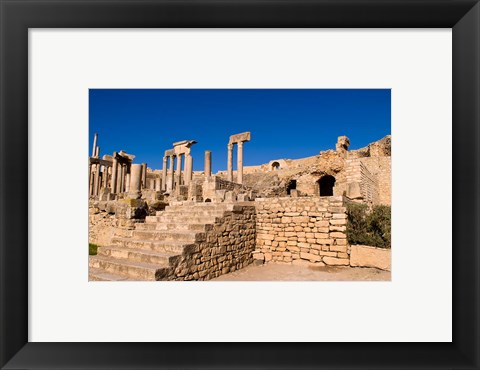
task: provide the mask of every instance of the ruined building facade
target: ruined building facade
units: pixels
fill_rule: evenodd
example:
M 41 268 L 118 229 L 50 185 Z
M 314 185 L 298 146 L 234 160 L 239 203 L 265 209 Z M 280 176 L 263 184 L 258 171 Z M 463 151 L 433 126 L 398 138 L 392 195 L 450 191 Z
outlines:
M 100 245 L 97 256 L 90 256 L 90 280 L 207 280 L 244 267 L 253 262 L 262 263 L 273 261 L 288 263 L 300 262 L 333 265 L 349 265 L 351 249 L 346 239 L 346 202 L 389 205 L 391 201 L 391 137 L 387 136 L 359 150 L 349 150 L 350 142 L 346 136 L 339 136 L 334 149 L 321 152 L 315 156 L 299 159 L 275 159 L 259 166 L 243 166 L 243 151 L 247 149 L 251 136 L 250 132 L 230 136 L 227 145 L 227 170 L 212 174 L 212 152 L 207 150 L 204 154 L 204 171 L 193 171 L 193 160 L 190 149 L 197 141 L 189 139 L 173 143 L 172 148 L 164 150 L 163 169 L 152 170 L 145 164 L 134 164 L 135 157 L 122 151 L 100 157 L 96 137 L 89 162 L 90 242 Z M 233 151 L 236 146 L 237 162 L 234 170 Z

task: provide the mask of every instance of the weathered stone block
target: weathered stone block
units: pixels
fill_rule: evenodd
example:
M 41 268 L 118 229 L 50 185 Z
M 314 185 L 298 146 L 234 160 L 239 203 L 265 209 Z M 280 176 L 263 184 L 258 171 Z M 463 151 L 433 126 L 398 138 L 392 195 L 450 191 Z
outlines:
M 318 262 L 321 261 L 321 257 L 320 256 L 309 253 L 307 253 L 301 252 L 300 255 L 301 258 L 304 259 L 314 262 Z
M 350 260 L 349 259 L 330 257 L 327 256 L 323 257 L 323 262 L 328 265 L 342 265 L 347 266 L 350 264 Z
M 391 271 L 391 249 L 374 248 L 376 247 L 357 245 L 352 245 L 350 253 L 350 262 L 351 266 L 368 267 L 372 267 L 384 270 Z
M 341 252 L 346 252 L 347 250 L 347 245 L 331 245 L 330 247 L 330 251 Z

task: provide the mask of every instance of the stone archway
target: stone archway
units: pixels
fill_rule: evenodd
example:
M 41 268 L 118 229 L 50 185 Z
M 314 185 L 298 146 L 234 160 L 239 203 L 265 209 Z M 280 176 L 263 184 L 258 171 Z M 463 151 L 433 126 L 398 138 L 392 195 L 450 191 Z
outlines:
M 290 180 L 287 185 L 287 195 L 290 195 L 291 194 L 291 190 L 295 190 L 297 185 L 297 181 L 295 180 Z
M 316 182 L 318 183 L 319 195 L 322 196 L 333 196 L 333 189 L 335 184 L 336 178 L 330 175 L 326 175 L 322 177 Z
M 279 162 L 276 161 L 272 163 L 271 166 L 272 171 L 275 171 L 280 169 L 280 165 Z

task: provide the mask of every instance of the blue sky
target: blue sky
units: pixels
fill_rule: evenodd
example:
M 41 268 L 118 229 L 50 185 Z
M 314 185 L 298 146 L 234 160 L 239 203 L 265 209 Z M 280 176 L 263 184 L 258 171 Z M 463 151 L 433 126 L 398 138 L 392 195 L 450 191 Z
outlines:
M 91 89 L 89 93 L 89 154 L 93 143 L 93 136 L 97 131 L 101 155 L 123 150 L 136 156 L 134 163 L 147 163 L 150 168 L 161 169 L 164 151 L 171 148 L 173 142 L 184 140 L 195 140 L 199 142 L 192 147 L 194 171 L 203 171 L 204 150 L 212 150 L 212 172 L 226 169 L 228 140 L 230 135 L 246 131 L 251 131 L 251 141 L 244 144 L 244 165 L 259 165 L 274 159 L 293 159 L 316 155 L 322 150 L 334 149 L 338 136 L 345 135 L 350 138 L 350 149 L 358 149 L 391 133 L 391 95 L 389 89 Z M 234 150 L 234 161 L 236 161 L 236 150 Z

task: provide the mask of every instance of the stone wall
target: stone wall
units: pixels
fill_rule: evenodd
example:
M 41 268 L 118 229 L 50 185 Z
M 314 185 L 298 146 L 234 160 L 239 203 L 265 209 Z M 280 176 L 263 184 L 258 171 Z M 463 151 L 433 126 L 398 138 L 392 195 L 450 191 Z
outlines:
M 375 176 L 377 180 L 378 197 L 378 201 L 380 204 L 389 205 L 391 204 L 391 157 L 383 156 L 385 157 L 372 157 L 360 158 L 361 161 L 371 174 Z
M 346 194 L 350 197 L 357 198 L 358 194 L 352 194 L 350 189 L 352 189 L 352 184 L 358 184 L 360 192 L 364 202 L 378 204 L 379 202 L 378 180 L 376 175 L 371 173 L 363 161 L 365 158 L 360 159 L 350 159 L 346 161 L 346 172 L 347 182 L 349 185 L 349 189 Z
M 185 251 L 180 260 L 174 269 L 173 280 L 208 280 L 219 276 L 242 268 L 252 263 L 253 261 L 252 253 L 255 248 L 255 206 L 249 206 L 235 205 L 231 211 L 225 211 L 222 217 L 217 217 L 214 226 L 206 231 L 204 237 L 200 236 L 190 250 Z
M 213 201 L 219 197 L 223 196 L 225 192 L 230 191 L 235 191 L 233 192 L 238 193 L 247 188 L 240 184 L 223 179 L 218 176 L 212 176 L 206 179 L 202 184 L 203 200 L 209 199 Z M 224 191 L 222 195 L 216 192 L 218 191 Z
M 101 246 L 106 246 L 110 245 L 111 240 L 114 235 L 119 233 L 122 229 L 129 230 L 134 229 L 136 223 L 142 221 L 146 215 L 145 203 L 139 200 L 133 200 L 128 199 L 117 201 L 89 201 L 89 242 Z
M 256 248 L 254 252 L 254 259 L 264 261 L 291 262 L 306 261 L 331 265 L 349 265 L 349 251 L 346 238 L 346 209 L 343 205 L 343 197 L 333 196 L 334 197 L 260 198 L 255 200 L 255 205 L 257 217 L 256 224 Z

